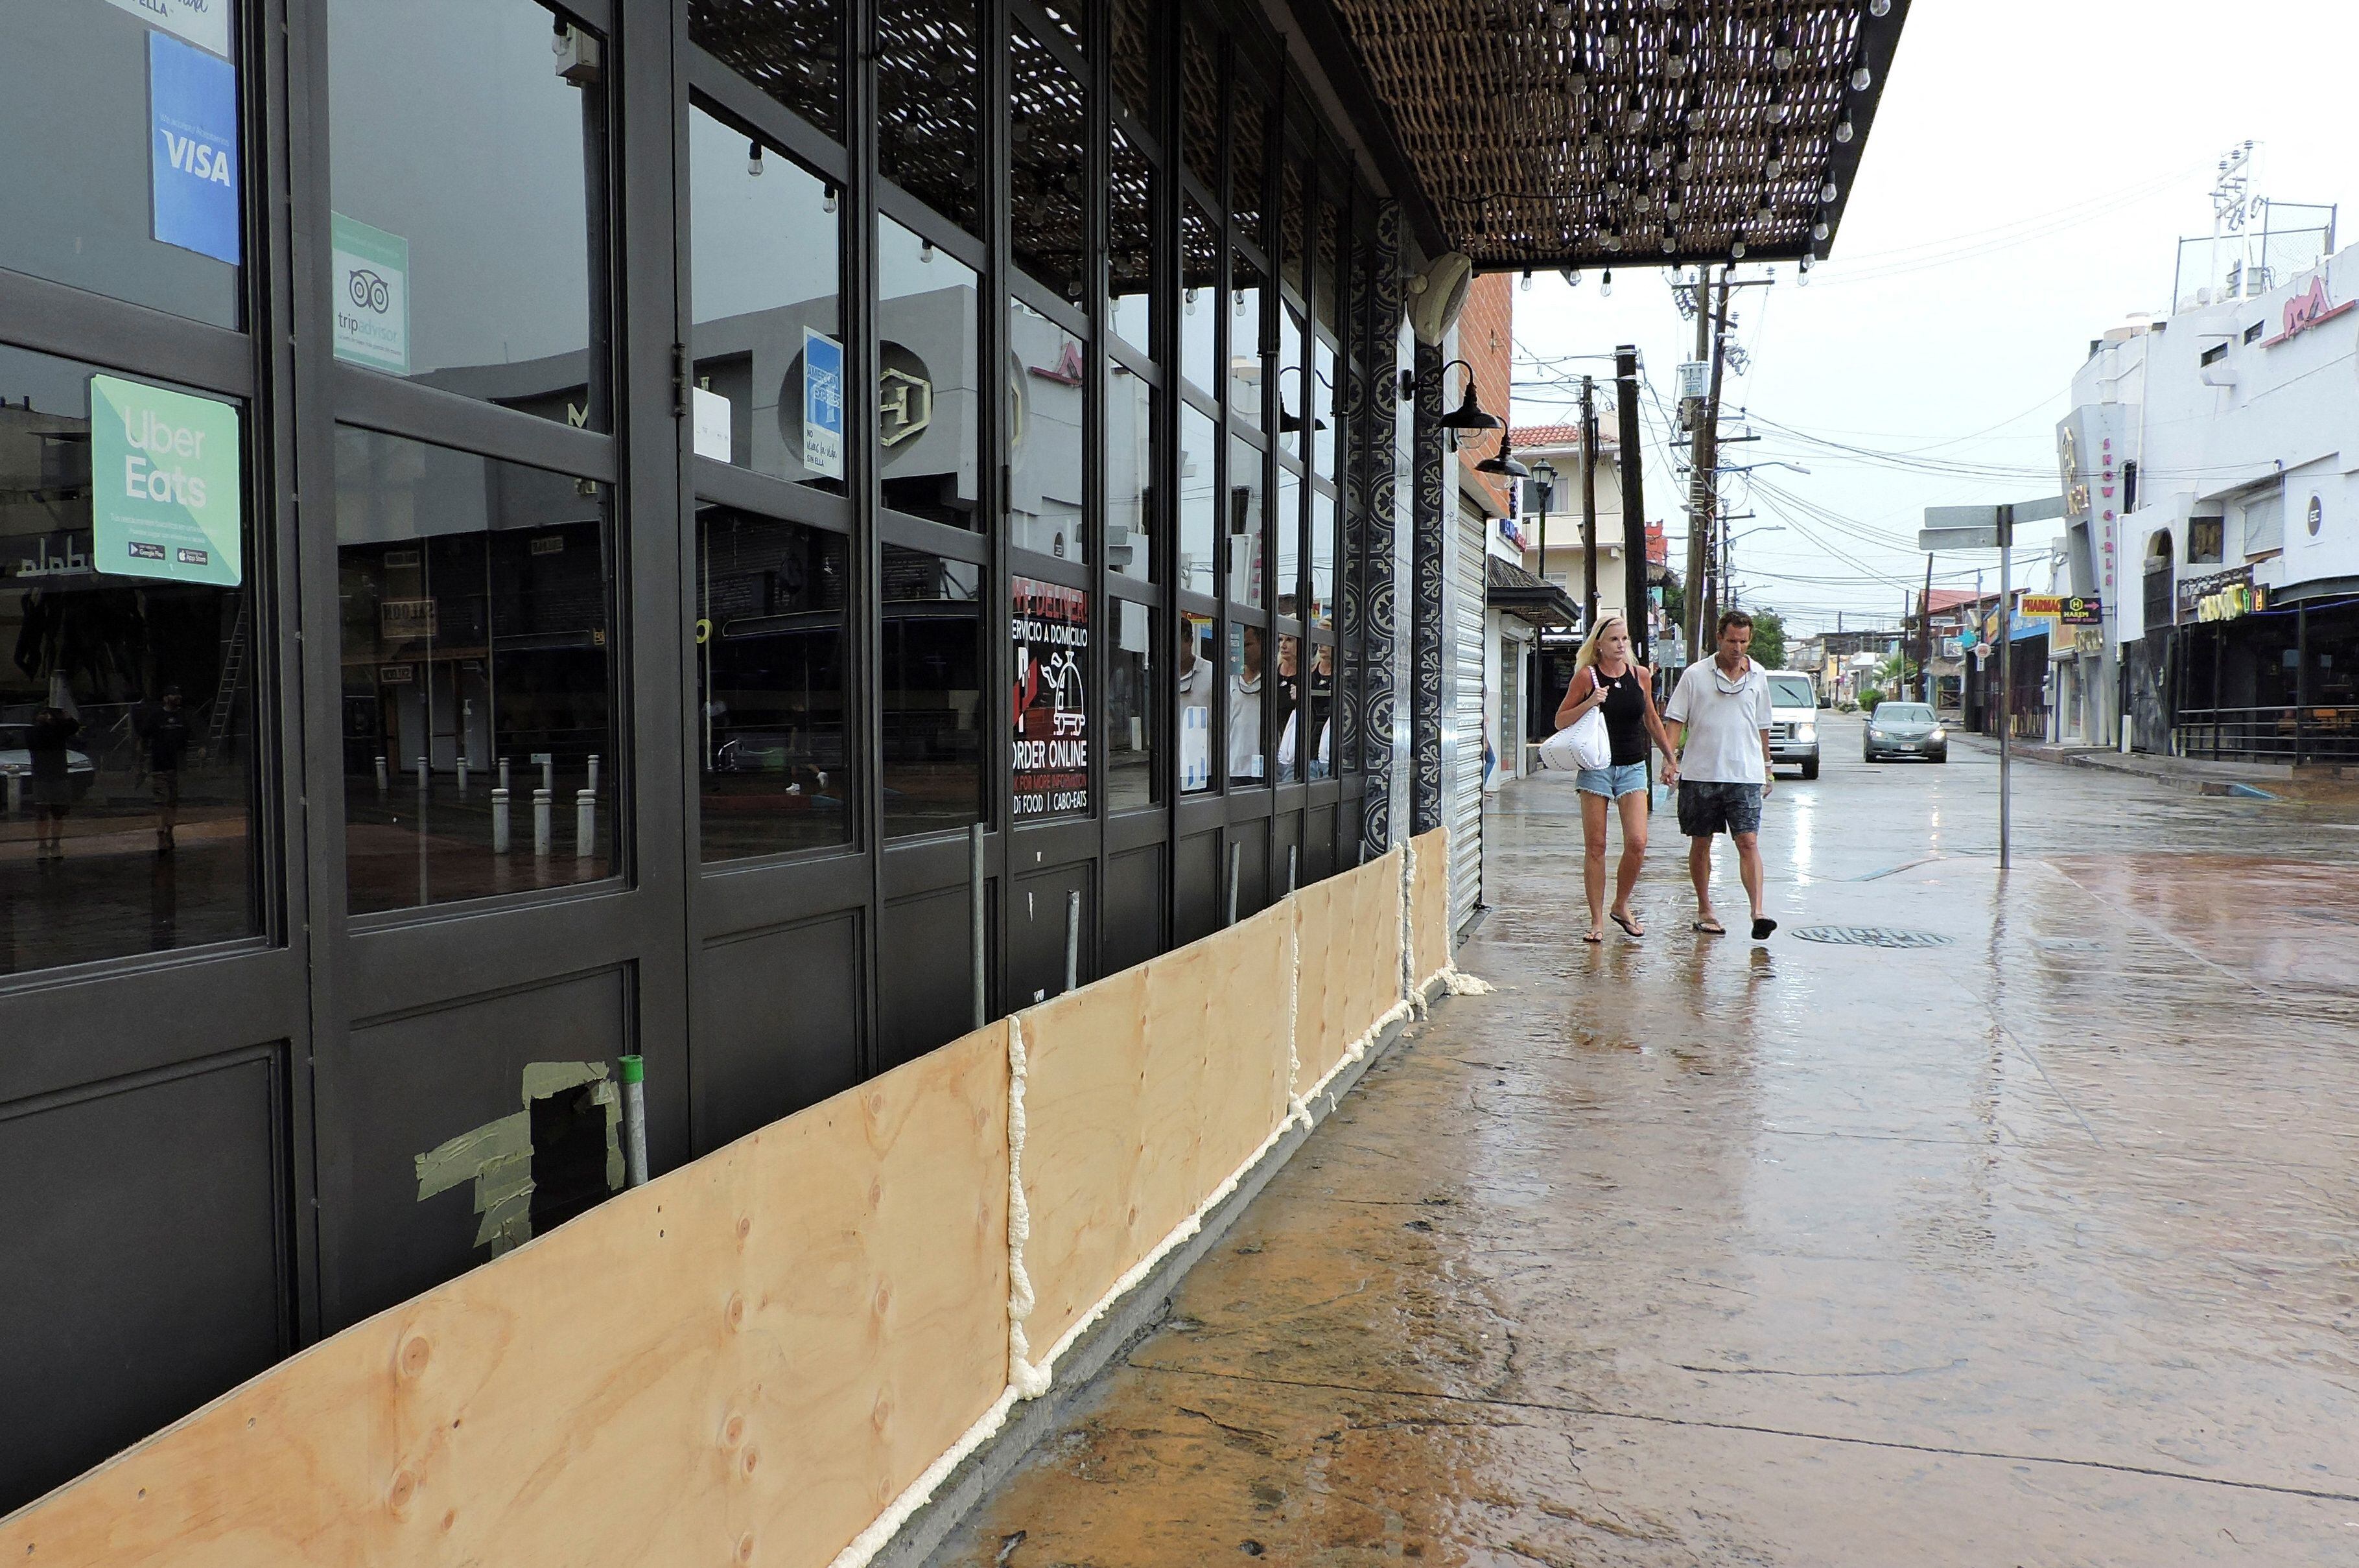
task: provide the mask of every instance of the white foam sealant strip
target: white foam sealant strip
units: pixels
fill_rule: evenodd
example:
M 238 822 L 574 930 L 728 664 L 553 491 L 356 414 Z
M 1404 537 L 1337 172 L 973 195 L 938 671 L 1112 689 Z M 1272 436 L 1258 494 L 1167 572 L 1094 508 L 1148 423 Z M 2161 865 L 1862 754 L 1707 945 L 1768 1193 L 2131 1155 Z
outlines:
M 1008 1127 L 1009 1170 L 1008 1218 L 1009 1281 L 1008 1319 L 1008 1378 L 1013 1393 L 1025 1399 L 1036 1399 L 1048 1391 L 1050 1377 L 1046 1365 L 1032 1362 L 1026 1326 L 1037 1304 L 1026 1261 L 1030 1225 L 1028 1203 L 1024 1188 L 1023 1163 L 1027 1135 L 1026 1091 L 1029 1065 L 1019 1015 L 1009 1018 L 1009 1084 Z
M 966 1458 L 1001 1430 L 1017 1399 L 1016 1389 L 1009 1387 L 951 1447 L 935 1460 L 881 1515 L 834 1556 L 829 1568 L 864 1568 Z

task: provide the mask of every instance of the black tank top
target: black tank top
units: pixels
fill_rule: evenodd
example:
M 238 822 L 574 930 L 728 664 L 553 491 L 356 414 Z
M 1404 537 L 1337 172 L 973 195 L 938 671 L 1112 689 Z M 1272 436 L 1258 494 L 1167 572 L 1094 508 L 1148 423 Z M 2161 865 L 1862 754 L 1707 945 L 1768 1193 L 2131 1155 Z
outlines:
M 1606 694 L 1602 709 L 1610 738 L 1613 766 L 1625 767 L 1647 762 L 1651 743 L 1646 725 L 1646 700 L 1636 666 L 1627 667 L 1620 677 L 1609 677 L 1593 665 L 1589 672 Z

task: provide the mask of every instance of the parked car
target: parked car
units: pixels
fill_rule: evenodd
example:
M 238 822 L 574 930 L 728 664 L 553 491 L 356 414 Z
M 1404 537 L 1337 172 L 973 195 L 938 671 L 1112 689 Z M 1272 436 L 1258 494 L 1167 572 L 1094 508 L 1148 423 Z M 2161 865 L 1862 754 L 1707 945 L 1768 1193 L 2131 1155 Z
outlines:
M 1878 704 L 1868 719 L 1863 740 L 1863 760 L 1872 763 L 1905 757 L 1917 757 L 1945 764 L 1947 759 L 1947 732 L 1929 703 L 1887 701 Z
M 1806 674 L 1773 670 L 1768 676 L 1774 714 L 1770 746 L 1773 765 L 1799 766 L 1804 779 L 1816 779 L 1820 769 L 1820 751 L 1816 724 L 1818 702 L 1813 683 Z
M 0 781 L 16 775 L 29 780 L 32 771 L 29 723 L 0 723 Z M 73 800 L 79 801 L 88 791 L 94 781 L 96 770 L 91 757 L 80 750 L 67 750 L 68 780 Z

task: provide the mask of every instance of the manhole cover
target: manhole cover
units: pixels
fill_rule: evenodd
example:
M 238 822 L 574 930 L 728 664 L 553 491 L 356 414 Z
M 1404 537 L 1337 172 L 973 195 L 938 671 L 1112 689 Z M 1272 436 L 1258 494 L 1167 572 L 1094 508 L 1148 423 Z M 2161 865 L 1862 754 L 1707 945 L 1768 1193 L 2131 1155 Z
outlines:
M 1921 948 L 1949 944 L 1952 939 L 1934 932 L 1874 926 L 1815 926 L 1799 929 L 1792 933 L 1799 940 L 1826 943 L 1888 948 Z

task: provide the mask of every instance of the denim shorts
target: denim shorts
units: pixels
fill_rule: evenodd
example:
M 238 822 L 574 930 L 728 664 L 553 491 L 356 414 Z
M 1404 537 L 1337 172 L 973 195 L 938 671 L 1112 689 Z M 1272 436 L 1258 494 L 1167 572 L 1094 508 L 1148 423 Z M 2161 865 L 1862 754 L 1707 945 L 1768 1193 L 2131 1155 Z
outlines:
M 1678 814 L 1681 833 L 1690 837 L 1709 837 L 1723 832 L 1733 834 L 1756 834 L 1760 826 L 1762 786 L 1754 783 L 1681 780 L 1679 787 Z
M 1642 762 L 1601 768 L 1583 768 L 1577 771 L 1576 789 L 1581 792 L 1617 799 L 1622 796 L 1645 790 L 1647 787 L 1647 764 Z

